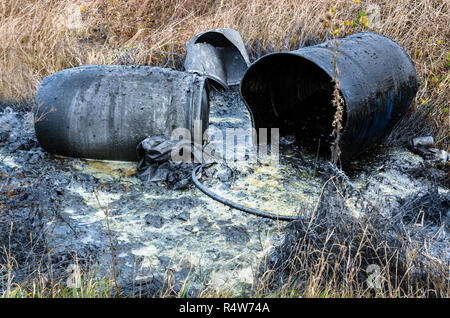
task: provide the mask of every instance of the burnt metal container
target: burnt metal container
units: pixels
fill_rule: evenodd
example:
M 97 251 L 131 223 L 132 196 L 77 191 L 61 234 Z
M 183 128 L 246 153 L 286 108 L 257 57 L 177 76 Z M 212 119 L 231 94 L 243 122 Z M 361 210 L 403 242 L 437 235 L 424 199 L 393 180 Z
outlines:
M 184 65 L 185 71 L 199 74 L 207 77 L 220 86 L 226 89 L 230 86 L 239 84 L 250 63 L 248 55 L 243 41 L 239 32 L 233 29 L 223 28 L 206 31 L 196 35 L 189 40 L 186 46 L 187 53 Z
M 340 93 L 344 101 L 343 127 L 340 146 L 342 161 L 347 161 L 381 139 L 386 135 L 405 114 L 414 98 L 420 84 L 415 66 L 408 54 L 399 44 L 383 35 L 369 32 L 355 34 L 337 40 L 333 40 L 314 46 L 301 48 L 295 51 L 274 53 L 264 56 L 251 65 L 243 77 L 240 88 L 242 97 L 252 116 L 254 128 L 264 128 L 279 127 L 282 134 L 294 133 L 298 136 L 297 140 L 317 151 L 318 147 L 328 153 L 333 140 L 332 133 L 332 124 L 336 108 L 332 105 L 335 73 L 335 61 L 337 64 Z
M 51 153 L 74 157 L 97 159 L 133 161 L 137 161 L 136 146 L 148 136 L 165 136 L 169 138 L 175 128 L 186 128 L 190 130 L 192 138 L 194 138 L 194 121 L 201 120 L 203 132 L 207 127 L 209 115 L 208 86 L 205 78 L 198 75 L 150 66 L 93 65 L 67 69 L 44 78 L 37 91 L 36 98 L 35 118 L 37 122 L 34 127 L 41 146 Z

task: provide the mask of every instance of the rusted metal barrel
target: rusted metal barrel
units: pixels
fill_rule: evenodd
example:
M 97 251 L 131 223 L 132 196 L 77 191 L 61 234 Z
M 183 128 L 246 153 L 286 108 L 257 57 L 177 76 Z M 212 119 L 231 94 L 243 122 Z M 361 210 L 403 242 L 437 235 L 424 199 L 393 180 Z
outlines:
M 295 51 L 274 53 L 264 56 L 251 65 L 241 81 L 241 95 L 252 116 L 254 128 L 262 128 L 279 127 L 281 133 L 296 133 L 300 141 L 313 149 L 328 149 L 332 140 L 332 124 L 336 108 L 332 104 L 335 73 L 335 61 L 337 64 L 340 93 L 344 101 L 343 127 L 340 146 L 342 161 L 347 161 L 381 139 L 405 114 L 414 98 L 420 84 L 415 66 L 408 54 L 399 44 L 383 35 L 368 32 L 356 34 L 310 47 L 305 47 Z
M 139 67 L 115 65 L 95 65 L 78 67 L 64 70 L 44 78 L 38 89 L 36 97 L 35 119 L 39 121 L 35 125 L 37 137 L 43 148 L 52 153 L 73 157 L 112 160 L 137 161 L 136 146 L 148 136 L 165 136 L 170 138 L 174 128 L 188 128 L 194 139 L 194 121 L 201 120 L 203 132 L 207 127 L 209 115 L 208 89 L 205 77 L 158 67 L 144 66 Z
M 207 77 L 225 89 L 232 85 L 238 85 L 242 78 L 250 63 L 249 58 L 242 39 L 240 33 L 234 29 L 222 28 L 206 31 L 198 34 L 191 38 L 186 45 L 187 53 L 184 67 L 186 71 L 196 73 Z

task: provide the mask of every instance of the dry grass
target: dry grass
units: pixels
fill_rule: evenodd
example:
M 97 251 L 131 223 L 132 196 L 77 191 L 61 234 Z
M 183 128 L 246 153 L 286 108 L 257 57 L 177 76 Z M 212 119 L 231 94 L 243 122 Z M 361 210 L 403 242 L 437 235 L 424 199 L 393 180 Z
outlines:
M 381 215 L 376 207 L 366 207 L 364 217 L 358 219 L 351 216 L 351 210 L 346 207 L 343 200 L 329 199 L 332 191 L 327 193 L 318 212 L 312 220 L 301 220 L 290 224 L 290 230 L 282 245 L 274 249 L 271 254 L 266 255 L 266 261 L 258 281 L 256 293 L 261 295 L 274 294 L 280 297 L 387 297 L 391 298 L 402 297 L 449 297 L 449 279 L 448 264 L 430 255 L 428 239 L 418 240 L 417 235 L 422 230 L 415 221 L 405 223 L 404 212 L 394 211 Z M 336 189 L 342 190 L 339 185 Z
M 185 44 L 189 38 L 198 32 L 217 27 L 231 27 L 240 31 L 251 55 L 254 58 L 269 51 L 295 49 L 305 44 L 360 31 L 373 31 L 382 33 L 397 41 L 406 48 L 417 66 L 422 84 L 412 109 L 432 108 L 431 118 L 439 144 L 448 147 L 450 120 L 448 108 L 448 92 L 450 87 L 449 64 L 449 2 L 438 0 L 395 0 L 391 1 L 373 0 L 300 1 L 296 0 L 271 1 L 265 0 L 240 1 L 148 0 L 92 0 L 76 1 L 40 0 L 0 0 L 0 100 L 19 101 L 31 101 L 39 83 L 43 77 L 62 69 L 87 64 L 145 64 L 179 68 L 185 52 Z M 373 4 L 379 5 L 381 18 L 379 24 L 370 23 L 365 16 L 369 15 Z

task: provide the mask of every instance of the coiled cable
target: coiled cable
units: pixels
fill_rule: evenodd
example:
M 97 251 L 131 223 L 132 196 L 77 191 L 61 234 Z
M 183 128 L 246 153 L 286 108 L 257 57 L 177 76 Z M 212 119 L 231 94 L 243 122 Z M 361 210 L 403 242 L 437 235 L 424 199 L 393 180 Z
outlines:
M 294 216 L 278 215 L 268 212 L 257 209 L 247 207 L 243 205 L 233 202 L 218 195 L 203 185 L 198 179 L 196 175 L 202 172 L 203 168 L 212 164 L 201 164 L 197 166 L 192 170 L 192 180 L 194 184 L 198 189 L 211 198 L 228 206 L 235 209 L 257 216 L 274 220 L 283 221 L 292 221 L 299 220 L 299 217 Z

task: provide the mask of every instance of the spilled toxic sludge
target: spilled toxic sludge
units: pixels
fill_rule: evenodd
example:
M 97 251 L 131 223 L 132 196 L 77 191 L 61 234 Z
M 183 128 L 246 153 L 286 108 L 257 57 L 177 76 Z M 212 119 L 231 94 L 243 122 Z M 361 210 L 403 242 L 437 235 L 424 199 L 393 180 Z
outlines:
M 118 284 L 123 292 L 130 294 L 157 295 L 169 280 L 175 291 L 187 290 L 190 295 L 207 288 L 223 289 L 228 288 L 237 292 L 250 287 L 254 283 L 264 255 L 282 242 L 286 231 L 286 223 L 257 217 L 228 207 L 204 195 L 191 184 L 177 191 L 165 182 L 150 182 L 137 177 L 136 163 L 122 162 L 108 162 L 57 157 L 45 153 L 35 139 L 31 117 L 28 111 L 2 107 L 0 111 L 0 122 L 10 124 L 0 127 L 3 139 L 0 144 L 0 209 L 1 245 L 5 244 L 12 220 L 16 238 L 11 244 L 18 260 L 26 261 L 25 247 L 31 235 L 46 248 L 41 251 L 52 254 L 62 271 L 73 262 L 73 254 L 87 268 L 98 271 L 98 275 L 112 275 L 114 258 Z M 302 150 L 287 137 L 281 139 L 280 164 L 276 167 L 264 163 L 234 162 L 213 165 L 205 170 L 201 178 L 202 183 L 221 196 L 244 205 L 281 215 L 308 215 L 314 210 L 328 175 L 324 174 L 325 160 Z M 437 179 L 444 172 L 433 168 L 427 168 L 424 159 L 403 148 L 378 148 L 351 163 L 349 177 L 354 186 L 367 198 L 375 202 L 381 200 L 388 201 L 393 209 L 401 207 L 408 198 L 421 196 L 434 184 L 428 173 L 432 169 Z M 250 127 L 250 117 L 239 97 L 239 92 L 235 89 L 225 93 L 211 91 L 211 125 L 220 129 Z M 427 228 L 435 243 L 435 256 L 448 263 L 448 208 L 443 202 L 442 219 Z M 435 188 L 442 200 L 450 203 L 449 188 L 439 183 Z M 357 200 L 348 199 L 346 203 L 358 218 L 359 211 Z M 110 238 L 113 250 L 111 254 Z

